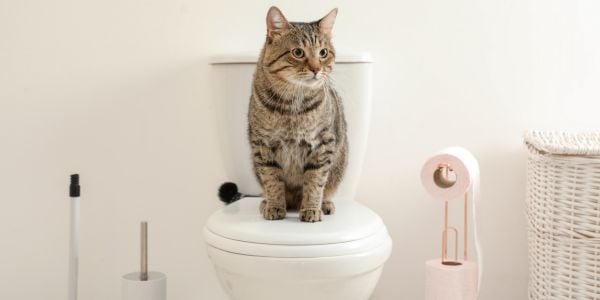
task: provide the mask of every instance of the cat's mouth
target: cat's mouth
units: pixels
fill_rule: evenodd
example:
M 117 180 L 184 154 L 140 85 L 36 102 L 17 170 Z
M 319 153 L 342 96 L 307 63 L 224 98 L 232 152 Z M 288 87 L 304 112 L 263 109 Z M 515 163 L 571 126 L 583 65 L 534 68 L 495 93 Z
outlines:
M 321 73 L 314 74 L 310 73 L 312 74 L 307 74 L 303 76 L 302 75 L 302 80 L 306 82 L 307 84 L 312 85 L 323 82 L 324 78 L 324 75 Z
M 322 77 L 320 77 L 314 76 L 314 77 L 306 79 L 304 79 L 304 83 L 305 82 L 307 86 L 312 87 L 314 87 L 322 83 Z
M 323 83 L 324 79 L 322 75 L 318 74 L 319 75 L 308 76 L 304 75 L 300 76 L 290 77 L 287 78 L 288 81 L 294 84 L 308 87 L 312 88 L 317 87 Z

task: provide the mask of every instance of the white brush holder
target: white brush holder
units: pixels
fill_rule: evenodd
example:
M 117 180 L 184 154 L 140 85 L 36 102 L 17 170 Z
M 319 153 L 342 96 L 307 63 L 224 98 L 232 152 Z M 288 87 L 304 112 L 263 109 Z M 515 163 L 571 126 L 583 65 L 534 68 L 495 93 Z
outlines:
M 140 272 L 133 272 L 127 274 L 122 277 L 122 300 L 166 300 L 166 283 L 167 279 L 165 274 L 160 272 L 148 272 L 148 280 L 144 281 L 140 280 Z

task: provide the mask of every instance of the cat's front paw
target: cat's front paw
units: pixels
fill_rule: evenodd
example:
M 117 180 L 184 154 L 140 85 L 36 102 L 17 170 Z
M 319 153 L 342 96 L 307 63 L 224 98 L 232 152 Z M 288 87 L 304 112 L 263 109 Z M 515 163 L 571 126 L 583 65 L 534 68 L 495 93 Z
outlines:
M 268 204 L 265 200 L 263 200 L 260 206 L 260 210 L 263 216 L 266 220 L 277 220 L 284 219 L 286 215 L 286 209 L 284 208 L 272 206 Z
M 322 205 L 322 210 L 325 215 L 335 214 L 335 206 L 333 202 L 327 201 L 329 202 L 323 202 Z
M 322 209 L 310 208 L 308 209 L 301 209 L 299 214 L 300 218 L 301 221 L 306 222 L 320 222 L 322 219 Z

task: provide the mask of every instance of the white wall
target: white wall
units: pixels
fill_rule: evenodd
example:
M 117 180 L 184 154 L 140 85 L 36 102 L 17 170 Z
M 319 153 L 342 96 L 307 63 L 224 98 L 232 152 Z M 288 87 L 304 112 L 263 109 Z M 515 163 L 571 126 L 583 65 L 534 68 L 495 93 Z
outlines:
M 215 130 L 215 102 L 210 96 L 208 55 L 260 48 L 264 33 L 264 16 L 271 1 L 217 1 L 159 0 L 81 1 L 4 0 L 0 2 L 0 277 L 0 299 L 66 299 L 66 265 L 68 216 L 67 183 L 70 172 L 82 173 L 81 300 L 119 299 L 119 276 L 136 268 L 138 221 L 150 220 L 152 266 L 169 274 L 169 299 L 224 299 L 205 254 L 201 230 L 208 214 L 220 207 L 214 191 L 225 178 Z M 338 49 L 367 50 L 376 58 L 373 118 L 370 142 L 359 198 L 384 217 L 396 245 L 373 299 L 422 299 L 423 261 L 438 254 L 438 207 L 423 191 L 417 176 L 425 157 L 445 146 L 457 144 L 471 149 L 481 162 L 484 199 L 480 211 L 486 266 L 481 300 L 526 299 L 527 269 L 524 205 L 525 155 L 521 140 L 524 129 L 597 129 L 600 125 L 600 17 L 600 2 L 567 0 L 294 1 L 286 0 L 277 3 L 292 21 L 316 19 L 335 6 L 341 8 L 334 35 Z

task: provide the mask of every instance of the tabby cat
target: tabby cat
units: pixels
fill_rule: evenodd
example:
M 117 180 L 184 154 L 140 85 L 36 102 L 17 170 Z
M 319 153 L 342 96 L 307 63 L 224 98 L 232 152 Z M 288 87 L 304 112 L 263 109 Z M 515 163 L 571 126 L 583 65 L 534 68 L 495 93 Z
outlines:
M 332 85 L 330 77 L 334 64 L 336 53 L 331 41 L 332 28 L 337 14 L 336 8 L 320 20 L 308 23 L 288 22 L 280 10 L 272 6 L 267 13 L 267 36 L 254 76 L 248 115 L 249 122 L 248 133 L 255 173 L 263 189 L 264 199 L 259 209 L 266 220 L 284 219 L 287 209 L 298 209 L 301 222 L 317 222 L 322 220 L 322 214 L 334 214 L 335 207 L 331 199 L 342 178 L 347 163 L 348 145 L 342 102 Z

